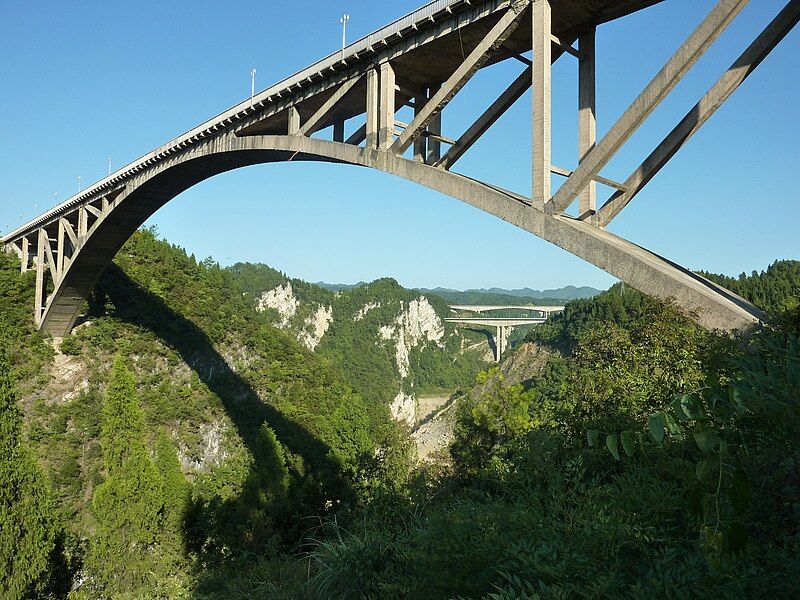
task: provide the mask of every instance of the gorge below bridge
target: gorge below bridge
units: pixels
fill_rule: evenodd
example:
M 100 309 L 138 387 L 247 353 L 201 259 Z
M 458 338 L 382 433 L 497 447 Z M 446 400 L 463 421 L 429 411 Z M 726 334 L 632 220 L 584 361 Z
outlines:
M 791 0 L 689 112 L 624 182 L 615 182 L 600 175 L 605 166 L 747 4 L 747 0 L 720 0 L 604 135 L 597 140 L 595 91 L 595 31 L 600 25 L 666 0 L 436 0 L 287 78 L 156 149 L 2 237 L 4 249 L 19 254 L 23 270 L 36 269 L 35 319 L 40 328 L 58 337 L 70 332 L 98 278 L 128 238 L 159 208 L 190 187 L 217 174 L 252 164 L 293 161 L 324 161 L 369 167 L 412 181 L 472 205 L 560 247 L 650 295 L 672 299 L 705 327 L 736 331 L 751 327 L 762 317 L 759 308 L 688 270 L 606 230 L 607 226 L 794 27 L 800 17 L 800 0 Z M 530 197 L 511 192 L 451 170 L 457 162 L 526 91 L 531 90 L 532 188 Z M 551 64 L 558 60 L 575 60 L 578 82 L 578 157 L 572 170 L 551 163 Z M 519 62 L 521 72 L 462 134 L 454 137 L 445 136 L 443 116 L 449 103 L 479 69 L 503 61 Z M 607 201 L 597 208 L 597 183 L 613 190 Z M 405 105 L 414 108 L 410 123 L 399 122 L 395 113 Z M 551 174 L 566 178 L 560 188 L 551 193 Z M 345 121 L 351 120 L 352 135 L 345 137 Z M 566 214 L 575 202 L 576 215 Z

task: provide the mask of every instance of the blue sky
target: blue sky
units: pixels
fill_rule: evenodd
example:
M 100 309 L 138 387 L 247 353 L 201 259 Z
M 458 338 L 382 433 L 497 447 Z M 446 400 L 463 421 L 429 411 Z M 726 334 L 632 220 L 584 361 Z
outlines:
M 339 18 L 344 11 L 352 14 L 347 37 L 352 41 L 422 4 L 411 0 L 297 0 L 290 2 L 240 0 L 235 4 L 184 0 L 126 2 L 0 1 L 0 218 L 0 230 L 7 231 L 76 192 L 78 175 L 85 186 L 106 175 L 109 156 L 117 168 L 250 95 L 250 68 L 257 68 L 257 88 L 264 88 L 335 50 L 341 42 Z M 406 286 L 459 288 L 493 286 L 546 288 L 569 284 L 608 287 L 614 278 L 556 247 L 455 200 L 390 176 L 353 167 L 297 163 L 249 167 L 205 181 L 172 201 L 152 218 L 161 235 L 201 257 L 212 256 L 225 265 L 238 261 L 264 262 L 303 279 L 348 282 L 393 276 Z M 800 90 L 800 30 L 795 30 L 608 229 L 686 266 L 731 274 L 763 268 L 776 258 L 800 258 L 800 193 L 797 188 Z M 598 29 L 598 135 L 602 135 L 714 4 L 711 0 L 670 0 Z M 754 0 L 602 174 L 621 181 L 685 113 L 785 3 L 778 0 Z M 530 97 L 525 95 L 459 163 L 456 170 L 530 195 Z M 553 163 L 570 169 L 576 162 L 576 63 L 566 55 L 554 67 Z M 456 138 L 523 68 L 517 63 L 500 65 L 481 71 L 444 112 L 444 134 Z M 601 203 L 609 189 L 598 186 Z

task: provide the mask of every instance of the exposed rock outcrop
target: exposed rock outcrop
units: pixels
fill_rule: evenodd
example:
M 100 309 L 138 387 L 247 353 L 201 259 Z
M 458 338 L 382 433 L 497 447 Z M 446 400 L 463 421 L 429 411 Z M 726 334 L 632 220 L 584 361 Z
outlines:
M 223 443 L 226 428 L 224 424 L 219 422 L 213 422 L 200 425 L 200 435 L 202 439 L 201 455 L 197 456 L 190 455 L 185 445 L 179 446 L 179 460 L 184 471 L 205 472 L 209 472 L 212 467 L 219 464 L 227 458 L 228 454 Z
M 285 284 L 277 286 L 276 288 L 263 292 L 257 302 L 257 309 L 262 311 L 268 308 L 274 308 L 279 314 L 281 319 L 277 326 L 284 328 L 288 327 L 292 318 L 296 314 L 299 303 L 293 292 L 291 282 L 286 282 Z
M 371 310 L 381 307 L 381 303 L 377 301 L 373 302 L 366 303 L 361 309 L 359 309 L 352 319 L 356 322 L 362 320 L 367 313 Z
M 303 329 L 298 334 L 298 340 L 308 348 L 313 351 L 317 347 L 333 320 L 333 307 L 319 305 L 316 311 L 305 321 Z
M 406 394 L 401 389 L 395 397 L 390 406 L 391 415 L 396 421 L 408 424 L 409 426 L 413 426 L 416 422 L 417 402 L 415 396 Z
M 441 346 L 441 341 L 444 336 L 444 325 L 432 306 L 424 296 L 420 297 L 406 304 L 401 302 L 401 310 L 393 324 L 381 327 L 379 331 L 382 338 L 386 340 L 394 340 L 396 345 L 396 358 L 398 370 L 402 378 L 408 377 L 410 370 L 409 351 L 427 340 Z

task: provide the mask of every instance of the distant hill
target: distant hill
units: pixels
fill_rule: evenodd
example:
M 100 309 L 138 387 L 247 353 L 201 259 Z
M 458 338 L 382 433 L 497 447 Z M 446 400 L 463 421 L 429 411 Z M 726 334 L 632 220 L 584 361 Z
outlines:
M 451 303 L 468 304 L 486 303 L 491 304 L 525 304 L 532 303 L 556 305 L 563 304 L 564 301 L 583 298 L 589 298 L 599 294 L 601 290 L 586 286 L 579 287 L 573 286 L 567 286 L 559 289 L 537 290 L 525 288 L 510 290 L 500 288 L 478 289 L 473 289 L 462 291 L 445 288 L 419 289 L 424 293 L 436 294 Z
M 328 283 L 320 281 L 312 284 L 318 286 L 330 291 L 335 292 L 351 290 L 357 288 L 367 285 L 367 282 L 361 281 L 357 283 L 353 284 L 340 284 Z
M 405 289 L 394 279 L 384 278 L 368 283 L 361 282 L 353 285 L 315 284 L 292 278 L 264 264 L 237 263 L 226 270 L 234 276 L 248 300 L 261 312 L 270 313 L 274 325 L 289 332 L 310 350 L 326 359 L 361 396 L 369 401 L 390 405 L 393 416 L 413 424 L 417 395 L 471 386 L 478 372 L 487 367 L 491 356 L 486 334 L 445 322 L 450 313 L 447 301 L 437 295 Z

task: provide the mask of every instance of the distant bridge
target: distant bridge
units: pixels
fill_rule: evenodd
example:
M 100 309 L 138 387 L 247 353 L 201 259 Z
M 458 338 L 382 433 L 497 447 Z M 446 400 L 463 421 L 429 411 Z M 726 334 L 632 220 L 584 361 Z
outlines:
M 492 336 L 494 344 L 494 357 L 496 362 L 499 362 L 508 345 L 508 339 L 515 326 L 539 324 L 546 321 L 548 317 L 455 317 L 445 319 L 446 322 L 462 325 L 470 325 L 496 328 L 496 335 Z
M 560 312 L 564 310 L 564 306 L 534 305 L 450 305 L 449 308 L 454 311 L 463 312 L 473 312 L 478 313 L 489 312 L 499 310 L 523 310 L 542 313 L 544 316 L 554 312 Z
M 60 336 L 70 331 L 100 275 L 128 238 L 159 208 L 193 185 L 220 173 L 257 163 L 319 161 L 363 166 L 389 173 L 459 199 L 563 248 L 650 295 L 673 299 L 707 328 L 746 329 L 758 321 L 762 311 L 736 295 L 675 264 L 604 229 L 766 57 L 800 19 L 800 0 L 791 0 L 697 104 L 623 183 L 602 177 L 601 170 L 733 20 L 748 0 L 720 0 L 606 133 L 595 139 L 595 33 L 597 26 L 665 0 L 436 0 L 287 78 L 143 156 L 3 237 L 3 246 L 21 257 L 22 269 L 36 268 L 35 319 L 41 329 Z M 528 89 L 532 89 L 532 194 L 528 197 L 452 172 L 453 166 Z M 579 151 L 574 167 L 564 168 L 551 163 L 551 64 L 563 57 L 577 62 Z M 520 62 L 522 72 L 464 132 L 451 138 L 443 131 L 442 111 L 479 69 L 503 61 Z M 596 183 L 613 188 L 610 199 L 596 209 Z M 396 112 L 407 105 L 414 110 L 409 123 L 398 120 Z M 551 194 L 551 174 L 566 178 L 562 186 Z M 564 213 L 577 198 L 579 212 L 573 217 Z M 347 120 L 356 120 L 349 136 L 344 135 Z M 742 140 L 758 133 L 742 127 Z

